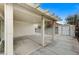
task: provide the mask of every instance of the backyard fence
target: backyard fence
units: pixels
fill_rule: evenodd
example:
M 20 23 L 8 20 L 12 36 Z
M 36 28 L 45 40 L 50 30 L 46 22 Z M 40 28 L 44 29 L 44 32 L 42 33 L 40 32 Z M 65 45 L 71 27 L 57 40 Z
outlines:
M 58 28 L 58 33 L 61 35 L 65 35 L 74 37 L 75 35 L 75 26 L 73 25 L 59 25 Z

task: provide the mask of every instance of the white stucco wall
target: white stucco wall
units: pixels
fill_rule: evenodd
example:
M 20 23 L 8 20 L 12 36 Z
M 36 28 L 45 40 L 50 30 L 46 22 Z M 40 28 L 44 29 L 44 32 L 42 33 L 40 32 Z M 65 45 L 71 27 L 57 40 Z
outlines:
M 17 37 L 29 35 L 33 35 L 35 32 L 35 28 L 33 24 L 25 22 L 18 21 L 14 21 L 14 37 Z

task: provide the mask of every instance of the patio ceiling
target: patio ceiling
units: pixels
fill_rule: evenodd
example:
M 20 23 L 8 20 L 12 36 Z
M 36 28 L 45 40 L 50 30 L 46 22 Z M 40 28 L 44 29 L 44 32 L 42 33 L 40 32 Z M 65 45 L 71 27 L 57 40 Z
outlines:
M 30 11 L 25 9 L 22 7 L 18 5 L 14 5 L 14 20 L 22 21 L 30 23 L 40 23 L 41 21 L 41 16 Z
M 35 9 L 29 7 L 29 6 L 26 5 L 28 4 L 13 4 L 14 13 L 13 11 L 14 17 L 13 15 L 14 19 L 14 20 L 27 22 L 30 23 L 40 23 L 41 22 L 41 18 L 43 17 L 40 15 L 44 13 L 42 13 L 37 10 L 35 12 Z M 3 17 L 4 13 L 4 4 L 0 4 L 0 17 Z M 47 17 L 49 20 L 54 19 L 56 18 L 52 18 L 47 16 Z M 25 7 L 27 6 L 27 8 Z M 32 11 L 32 9 L 33 9 L 33 10 Z M 46 15 L 45 16 L 46 18 Z

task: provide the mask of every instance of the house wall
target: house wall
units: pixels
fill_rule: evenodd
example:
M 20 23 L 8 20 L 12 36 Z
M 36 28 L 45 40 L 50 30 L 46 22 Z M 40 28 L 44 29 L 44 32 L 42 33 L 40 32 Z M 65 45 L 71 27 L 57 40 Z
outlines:
M 25 22 L 19 21 L 14 21 L 14 37 L 18 37 L 22 36 L 31 35 L 35 33 L 35 26 L 33 24 Z

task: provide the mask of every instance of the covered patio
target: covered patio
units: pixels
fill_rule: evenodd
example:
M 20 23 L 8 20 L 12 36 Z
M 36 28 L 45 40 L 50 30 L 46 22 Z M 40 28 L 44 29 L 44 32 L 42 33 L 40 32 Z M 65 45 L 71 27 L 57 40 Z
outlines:
M 33 52 L 41 47 L 43 47 L 47 45 L 52 42 L 53 38 L 53 28 L 54 28 L 52 24 L 52 35 L 45 34 L 45 21 L 51 21 L 51 19 L 53 23 L 56 19 L 52 17 L 45 17 L 48 15 L 45 14 L 44 16 L 44 12 L 41 11 L 32 7 L 27 4 L 14 4 L 14 50 L 15 54 L 31 54 L 29 53 Z M 41 29 L 40 33 L 38 33 L 36 32 L 36 28 L 38 28 L 38 26 L 36 27 L 35 25 L 40 25 L 41 28 L 40 31 Z M 23 42 L 25 42 L 24 46 L 23 43 Z M 18 47 L 19 48 L 16 47 L 17 45 Z
M 57 16 L 56 18 L 53 14 L 53 16 L 50 14 L 46 12 L 42 11 L 37 8 L 32 6 L 28 4 L 1 4 L 5 7 L 3 8 L 4 20 L 4 25 L 3 25 L 5 29 L 4 32 L 5 33 L 4 36 L 5 46 L 4 51 L 5 53 L 3 54 L 10 54 L 8 55 L 13 54 L 29 54 L 34 51 L 40 48 L 40 47 L 44 47 L 48 45 L 50 42 L 51 44 L 53 39 L 54 41 L 55 29 L 55 23 L 57 19 Z M 46 30 L 45 25 L 45 21 L 51 21 L 52 23 L 52 35 L 46 34 L 45 33 L 45 28 Z M 40 25 L 41 29 L 40 27 L 41 32 L 39 33 L 36 32 L 36 28 L 38 28 L 38 26 L 36 27 L 35 25 Z

